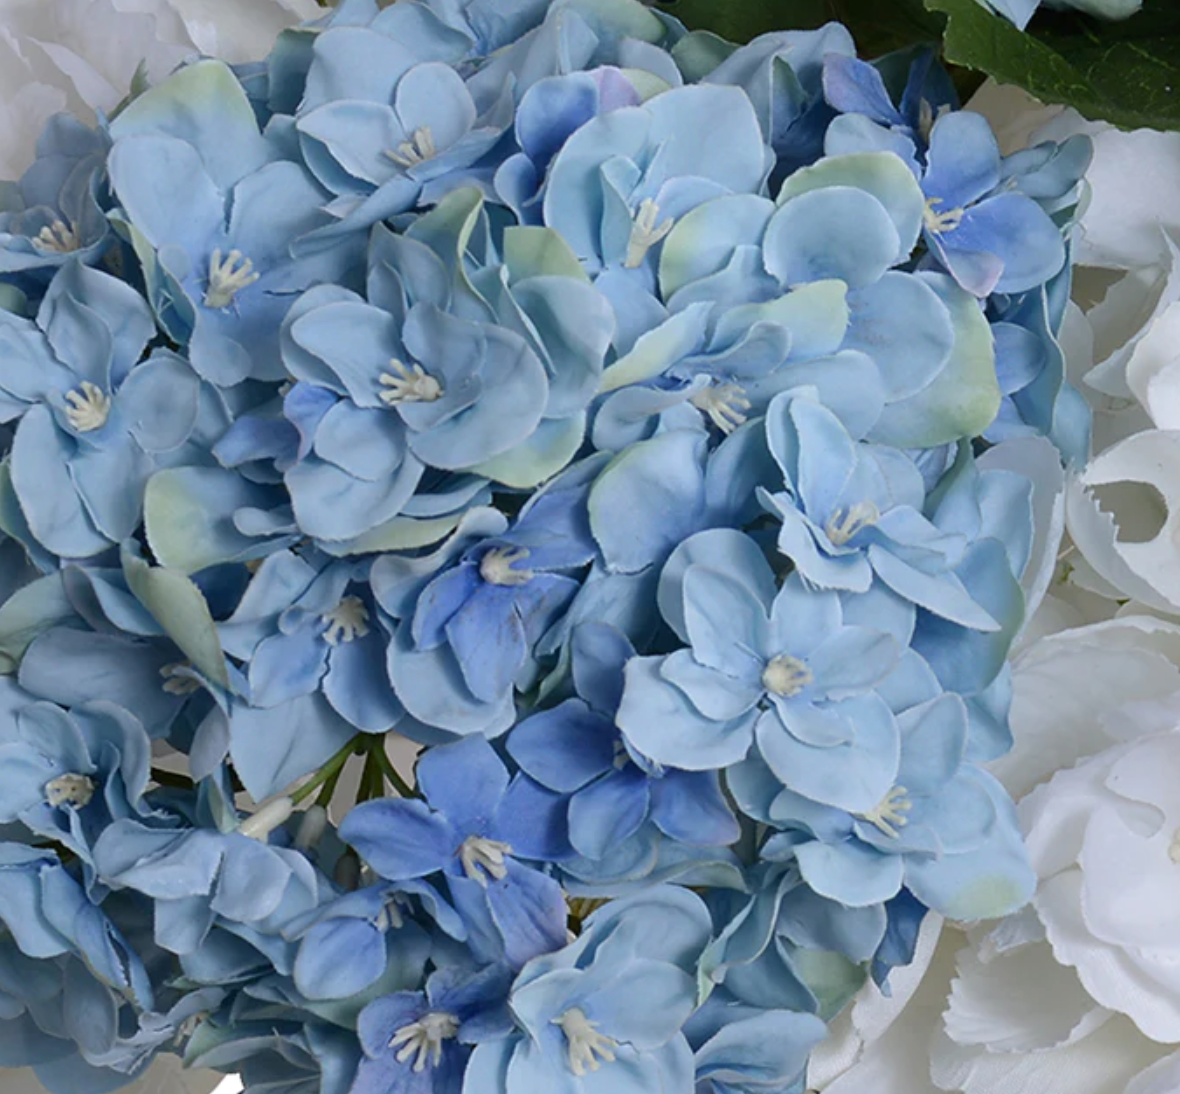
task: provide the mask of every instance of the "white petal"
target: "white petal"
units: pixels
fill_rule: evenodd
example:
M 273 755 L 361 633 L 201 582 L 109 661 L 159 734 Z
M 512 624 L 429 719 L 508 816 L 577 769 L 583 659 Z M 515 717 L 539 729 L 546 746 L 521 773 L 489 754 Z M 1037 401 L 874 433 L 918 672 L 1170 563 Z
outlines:
M 1161 262 L 1167 257 L 1159 228 L 1180 229 L 1180 190 L 1174 184 L 1180 169 L 1180 134 L 1143 129 L 1127 133 L 1105 124 L 1086 122 L 1073 111 L 1067 111 L 1035 135 L 1037 140 L 1060 139 L 1077 132 L 1089 133 L 1094 141 L 1094 159 L 1086 176 L 1091 188 L 1091 201 L 1083 213 L 1075 262 L 1086 265 L 1133 269 Z
M 1123 735 L 1112 720 L 1121 706 L 1128 702 L 1158 702 L 1180 690 L 1180 627 L 1144 617 L 1105 622 L 1047 638 L 1028 647 L 1013 663 L 1014 698 L 1011 717 L 1015 746 L 1009 755 L 991 765 L 991 770 L 1018 800 L 1057 771 L 1110 746 Z
M 1057 566 L 1057 556 L 1064 530 L 1064 477 L 1059 456 L 1054 446 L 1045 438 L 1020 438 L 1003 442 L 987 451 L 978 461 L 980 468 L 1009 470 L 1023 475 L 1033 483 L 1032 505 L 1035 535 L 1029 562 L 1022 579 L 1027 611 L 1030 615 L 1035 611 L 1048 589 Z
M 1154 423 L 1160 429 L 1180 429 L 1180 303 L 1173 303 L 1163 311 L 1135 347 L 1127 366 L 1127 382 L 1131 390 L 1151 416 Z
M 970 946 L 959 953 L 957 961 L 958 976 L 953 983 L 944 1022 L 947 1035 L 959 1045 L 983 1047 L 991 1052 L 1030 1052 L 1062 1047 L 1089 1035 L 1110 1016 L 1092 1000 L 1073 970 L 1056 962 L 1051 947 L 1043 942 L 1019 947 L 986 961 Z
M 1072 540 L 1099 575 L 1121 590 L 1125 597 L 1135 598 L 1161 612 L 1180 613 L 1180 431 L 1150 430 L 1125 439 L 1091 462 L 1082 475 L 1067 486 L 1066 517 Z
M 936 1035 L 932 1049 L 932 1076 L 940 1089 L 968 1094 L 1116 1094 L 1129 1079 L 1158 1057 L 1161 1048 L 1141 1036 L 1130 1022 L 1117 1014 L 1082 1041 L 1063 1048 L 1039 1053 L 999 1054 L 957 1045 L 942 1033 Z
M 1180 1051 L 1161 1060 L 1134 1078 L 1125 1090 L 1124 1094 L 1173 1094 L 1180 1089 Z

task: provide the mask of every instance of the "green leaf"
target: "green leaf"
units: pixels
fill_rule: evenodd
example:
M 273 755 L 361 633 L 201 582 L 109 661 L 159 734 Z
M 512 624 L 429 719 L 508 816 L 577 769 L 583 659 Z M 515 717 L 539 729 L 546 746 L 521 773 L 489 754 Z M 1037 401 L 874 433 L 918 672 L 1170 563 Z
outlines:
M 121 558 L 125 578 L 132 593 L 152 615 L 196 668 L 208 678 L 223 687 L 229 687 L 228 673 L 216 626 L 204 596 L 198 587 L 182 572 L 162 567 L 153 567 L 124 547 Z
M 758 35 L 774 31 L 815 29 L 834 21 L 844 23 L 851 30 L 861 55 L 872 57 L 921 42 L 938 42 L 944 20 L 924 8 L 922 0 L 672 0 L 653 5 L 680 19 L 692 30 L 706 30 L 734 42 L 747 42 Z
M 26 650 L 39 634 L 55 625 L 72 619 L 77 615 L 65 591 L 60 571 L 38 579 L 14 593 L 0 608 L 0 675 L 15 674 Z
M 1180 7 L 1172 0 L 1148 0 L 1140 14 L 1118 23 L 1101 22 L 1073 13 L 1039 15 L 1024 34 L 1006 20 L 981 8 L 974 0 L 925 0 L 927 8 L 949 16 L 945 39 L 945 56 L 950 63 L 978 69 L 1002 83 L 1019 85 L 1044 102 L 1068 104 L 1090 119 L 1107 121 L 1124 128 L 1180 129 Z

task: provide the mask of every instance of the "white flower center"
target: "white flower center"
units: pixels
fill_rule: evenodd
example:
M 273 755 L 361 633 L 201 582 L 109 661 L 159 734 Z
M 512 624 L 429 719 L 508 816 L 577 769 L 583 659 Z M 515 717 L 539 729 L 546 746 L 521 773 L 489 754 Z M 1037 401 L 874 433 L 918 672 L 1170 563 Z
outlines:
M 438 401 L 444 394 L 442 386 L 439 381 L 425 372 L 421 365 L 416 363 L 410 366 L 397 359 L 391 359 L 392 373 L 382 373 L 379 377 L 379 382 L 384 389 L 379 394 L 380 401 L 392 408 L 405 403 Z
M 576 1076 L 582 1077 L 588 1071 L 597 1071 L 603 1062 L 613 1062 L 616 1058 L 613 1050 L 618 1047 L 617 1041 L 598 1032 L 598 1023 L 589 1020 L 581 1009 L 572 1008 L 550 1022 L 561 1028 L 566 1038 L 568 1047 L 568 1064 L 571 1072 Z
M 498 547 L 487 552 L 480 561 L 479 571 L 482 579 L 489 584 L 500 586 L 519 586 L 527 583 L 534 578 L 535 572 L 528 569 L 515 569 L 513 564 L 527 558 L 530 552 L 525 548 Z
M 880 519 L 880 512 L 876 505 L 871 502 L 859 502 L 846 508 L 837 508 L 830 516 L 824 528 L 825 533 L 832 544 L 837 547 L 844 546 L 861 531 L 878 523 Z
M 355 596 L 347 596 L 341 600 L 337 606 L 319 617 L 326 626 L 322 636 L 330 646 L 335 646 L 340 642 L 350 643 L 357 638 L 367 636 L 370 631 L 368 624 L 370 615 L 362 600 Z
M 83 381 L 79 389 L 68 392 L 65 397 L 68 406 L 65 411 L 66 417 L 72 427 L 79 433 L 94 431 L 103 427 L 109 419 L 111 407 L 111 400 L 98 386 L 89 381 Z
M 712 384 L 703 388 L 690 397 L 690 404 L 705 413 L 722 433 L 728 434 L 748 420 L 745 412 L 750 409 L 752 404 L 746 395 L 745 389 L 735 383 Z
M 401 167 L 408 169 L 434 158 L 438 151 L 434 142 L 432 132 L 429 126 L 415 128 L 409 140 L 401 142 L 395 150 L 386 150 L 385 155 Z
M 949 231 L 953 231 L 959 227 L 964 215 L 964 209 L 959 208 L 938 212 L 934 207 L 943 203 L 943 199 L 935 197 L 927 199 L 924 211 L 924 225 L 932 234 L 939 235 Z
M 96 784 L 90 777 L 73 773 L 69 773 L 58 777 L 47 783 L 44 788 L 46 802 L 51 806 L 58 807 L 69 804 L 82 809 L 90 803 L 96 789 Z
M 457 1017 L 445 1012 L 430 1012 L 415 1022 L 397 1030 L 389 1042 L 389 1048 L 400 1048 L 396 1055 L 398 1062 L 405 1063 L 414 1058 L 412 1070 L 417 1073 L 424 1072 L 428 1062 L 436 1068 L 441 1062 L 443 1042 L 456 1036 L 460 1023 Z
M 204 302 L 205 307 L 218 310 L 226 308 L 232 303 L 237 293 L 259 280 L 260 274 L 255 271 L 251 260 L 243 256 L 239 250 L 233 249 L 223 258 L 221 249 L 215 249 L 210 256 L 208 281 Z
M 914 805 L 909 799 L 907 789 L 898 785 L 889 791 L 879 804 L 870 811 L 858 816 L 863 820 L 874 826 L 889 838 L 898 838 L 899 830 L 909 824 L 907 815 Z
M 814 681 L 814 677 L 808 666 L 803 661 L 786 654 L 775 657 L 768 662 L 762 674 L 762 684 L 768 692 L 788 698 L 795 696 Z
M 37 245 L 44 250 L 61 254 L 71 253 L 79 249 L 80 243 L 77 233 L 66 223 L 60 220 L 55 220 L 49 226 L 43 227 L 33 241 Z
M 486 887 L 488 876 L 500 881 L 508 874 L 504 856 L 512 852 L 511 846 L 506 843 L 482 837 L 473 836 L 467 838 L 459 849 L 459 857 L 465 873 L 469 879 L 477 881 Z
M 624 267 L 632 269 L 641 267 L 650 249 L 660 242 L 672 231 L 675 221 L 671 217 L 659 222 L 660 209 L 658 205 L 651 197 L 642 201 L 634 217 Z
M 161 689 L 170 695 L 181 696 L 192 694 L 201 688 L 200 682 L 186 671 L 192 667 L 188 661 L 181 661 L 162 666 L 159 671 L 159 675 L 165 679 Z
M 392 894 L 386 901 L 377 916 L 375 922 L 377 929 L 384 933 L 402 928 L 406 924 L 399 905 L 406 900 L 398 894 Z

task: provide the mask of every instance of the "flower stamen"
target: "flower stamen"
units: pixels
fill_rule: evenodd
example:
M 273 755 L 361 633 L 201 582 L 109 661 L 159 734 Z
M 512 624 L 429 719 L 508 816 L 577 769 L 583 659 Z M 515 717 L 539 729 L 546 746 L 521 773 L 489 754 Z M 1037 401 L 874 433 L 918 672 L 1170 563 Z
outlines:
M 718 384 L 711 384 L 694 393 L 689 400 L 690 404 L 703 412 L 723 434 L 729 434 L 748 420 L 747 412 L 752 405 L 746 394 L 745 389 L 736 384 L 727 382 Z
M 535 572 L 528 569 L 513 569 L 514 563 L 525 560 L 530 554 L 528 548 L 516 547 L 497 547 L 487 552 L 481 559 L 479 568 L 480 576 L 486 583 L 498 586 L 512 587 L 526 584 L 535 577 Z
M 838 508 L 832 512 L 825 526 L 824 531 L 832 545 L 838 547 L 844 546 L 860 532 L 878 523 L 881 515 L 876 505 L 871 502 L 858 502 L 846 508 Z
M 618 1046 L 617 1041 L 598 1032 L 598 1023 L 589 1020 L 580 1008 L 571 1008 L 559 1017 L 551 1020 L 551 1024 L 559 1026 L 566 1037 L 568 1048 L 568 1064 L 571 1072 L 578 1077 L 584 1076 L 587 1071 L 598 1071 L 602 1062 L 613 1062 L 616 1058 L 614 1051 Z
M 963 208 L 957 208 L 940 212 L 933 207 L 944 203 L 942 198 L 933 197 L 926 200 L 924 212 L 924 225 L 932 234 L 939 235 L 955 230 L 960 226 L 965 212 Z
M 53 807 L 60 807 L 68 804 L 80 809 L 88 805 L 96 791 L 96 784 L 90 777 L 74 773 L 68 773 L 49 781 L 44 788 L 46 803 Z
M 483 837 L 472 836 L 467 838 L 461 846 L 458 853 L 464 871 L 467 877 L 486 887 L 488 876 L 498 881 L 507 876 L 506 855 L 511 854 L 512 848 L 509 844 Z
M 69 404 L 65 410 L 66 417 L 72 427 L 79 433 L 90 432 L 100 429 L 105 425 L 109 418 L 111 407 L 111 399 L 96 385 L 89 380 L 81 382 L 80 389 L 69 391 L 65 396 L 65 400 Z
M 162 690 L 169 694 L 177 696 L 185 696 L 198 691 L 201 687 L 200 681 L 187 672 L 193 667 L 186 660 L 165 665 L 160 668 L 159 674 L 165 681 L 162 686 Z
M 442 1060 L 443 1042 L 456 1036 L 460 1023 L 456 1016 L 445 1012 L 429 1012 L 416 1021 L 397 1030 L 389 1042 L 389 1048 L 400 1048 L 396 1055 L 398 1063 L 406 1063 L 413 1057 L 412 1070 L 416 1073 L 424 1072 L 428 1063 L 437 1068 Z
M 912 810 L 913 804 L 905 787 L 895 786 L 886 795 L 879 804 L 867 813 L 860 814 L 859 818 L 874 826 L 886 836 L 895 839 L 899 837 L 899 830 L 908 824 L 907 814 Z
M 434 158 L 438 153 L 430 127 L 422 126 L 414 130 L 409 140 L 401 142 L 395 150 L 386 150 L 385 155 L 399 166 L 408 169 Z
M 414 363 L 411 367 L 396 358 L 390 362 L 393 373 L 382 373 L 378 379 L 384 390 L 379 393 L 379 398 L 386 406 L 393 408 L 406 403 L 438 401 L 444 394 L 443 387 L 437 379 L 426 373 L 420 364 Z
M 80 241 L 77 233 L 72 227 L 62 220 L 55 220 L 49 225 L 41 228 L 40 232 L 32 239 L 35 244 L 44 250 L 60 254 L 72 253 L 80 248 Z
M 814 676 L 806 663 L 792 656 L 783 654 L 772 658 L 765 667 L 761 679 L 764 688 L 770 693 L 788 698 L 797 695 L 814 681 Z
M 673 229 L 675 222 L 673 218 L 668 218 L 659 223 L 660 208 L 651 197 L 642 201 L 634 217 L 624 267 L 632 269 L 642 266 L 649 250 L 663 240 Z
M 349 643 L 370 633 L 368 623 L 370 615 L 362 600 L 355 596 L 347 596 L 342 599 L 336 607 L 321 615 L 321 622 L 325 624 L 323 638 L 329 645 L 335 647 L 340 642 Z
M 210 257 L 208 283 L 203 303 L 206 308 L 220 310 L 229 307 L 237 293 L 258 281 L 261 275 L 255 271 L 252 261 L 236 249 L 231 250 L 224 258 L 220 249 L 214 249 Z

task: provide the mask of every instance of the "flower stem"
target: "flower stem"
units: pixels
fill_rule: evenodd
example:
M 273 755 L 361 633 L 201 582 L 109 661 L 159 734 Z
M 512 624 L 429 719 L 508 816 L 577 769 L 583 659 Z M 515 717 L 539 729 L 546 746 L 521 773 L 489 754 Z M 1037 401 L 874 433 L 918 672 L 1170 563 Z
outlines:
M 370 755 L 375 758 L 376 764 L 386 780 L 390 783 L 402 798 L 411 798 L 416 796 L 414 789 L 402 778 L 393 765 L 385 750 L 385 736 L 377 736 L 370 745 Z
M 337 779 L 345 764 L 354 751 L 362 735 L 358 734 L 332 756 L 309 781 L 291 794 L 292 802 L 297 805 L 306 800 L 332 779 Z

